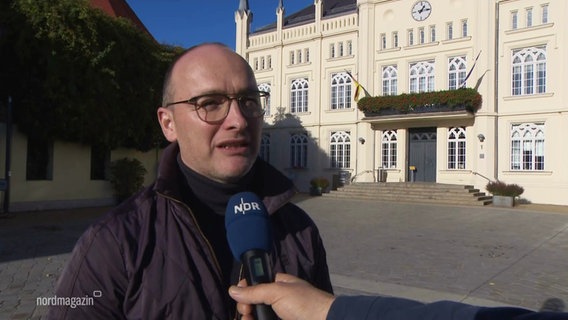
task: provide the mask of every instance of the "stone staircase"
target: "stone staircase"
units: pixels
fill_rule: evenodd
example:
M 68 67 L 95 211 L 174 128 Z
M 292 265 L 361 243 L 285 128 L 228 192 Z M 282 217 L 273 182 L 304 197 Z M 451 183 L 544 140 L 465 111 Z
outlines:
M 412 183 L 408 182 L 392 183 L 355 183 L 346 185 L 328 193 L 324 193 L 324 196 L 336 198 L 369 200 L 392 201 L 424 203 L 452 204 L 457 205 L 488 205 L 492 203 L 492 197 L 469 185 L 460 185 L 417 182 Z

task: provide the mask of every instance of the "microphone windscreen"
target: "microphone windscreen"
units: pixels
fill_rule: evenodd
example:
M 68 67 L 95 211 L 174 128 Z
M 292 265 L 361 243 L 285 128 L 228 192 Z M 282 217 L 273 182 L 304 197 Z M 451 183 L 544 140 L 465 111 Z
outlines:
M 227 238 L 232 253 L 236 260 L 240 260 L 243 253 L 247 251 L 256 249 L 270 252 L 272 245 L 272 237 L 268 213 L 261 199 L 255 194 L 251 192 L 241 192 L 233 196 L 229 199 L 225 214 L 225 223 Z

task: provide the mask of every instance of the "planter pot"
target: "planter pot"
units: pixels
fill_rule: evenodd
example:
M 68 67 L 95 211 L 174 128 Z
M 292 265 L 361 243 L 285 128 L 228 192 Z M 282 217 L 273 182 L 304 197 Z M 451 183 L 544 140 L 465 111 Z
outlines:
M 502 196 L 494 195 L 493 198 L 493 204 L 494 206 L 505 207 L 513 207 L 514 205 L 514 197 L 508 196 Z
M 315 196 L 321 196 L 322 194 L 322 188 L 320 187 L 311 187 L 310 190 L 310 195 Z

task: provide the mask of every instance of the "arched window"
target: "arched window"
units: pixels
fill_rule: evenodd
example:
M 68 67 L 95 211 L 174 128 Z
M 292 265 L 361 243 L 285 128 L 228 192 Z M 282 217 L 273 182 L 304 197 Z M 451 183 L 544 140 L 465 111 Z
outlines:
M 449 59 L 448 72 L 448 82 L 450 90 L 458 89 L 463 83 L 467 74 L 465 57 L 454 57 Z
M 429 92 L 434 91 L 434 61 L 423 61 L 416 63 L 410 65 L 410 93 L 414 93 Z
M 261 142 L 259 152 L 259 157 L 265 161 L 270 163 L 270 135 L 268 134 L 263 134 L 261 140 Z
M 299 113 L 308 111 L 308 81 L 304 78 L 300 78 L 302 79 L 297 79 L 292 82 L 291 87 L 291 92 L 290 103 L 291 113 Z
M 330 146 L 331 168 L 350 168 L 350 132 L 346 131 L 331 132 Z
M 546 47 L 532 47 L 513 51 L 512 62 L 512 95 L 526 95 L 537 94 L 546 92 Z
M 543 123 L 524 123 L 522 124 L 516 124 L 512 125 L 511 136 L 511 170 L 544 170 L 544 156 L 545 128 Z
M 382 168 L 388 169 L 397 168 L 397 130 L 386 130 L 388 131 L 383 131 L 382 136 Z
M 307 134 L 303 133 L 298 134 L 292 134 L 290 140 L 290 166 L 293 168 L 307 168 L 307 155 L 308 139 Z
M 465 169 L 466 165 L 466 132 L 465 128 L 461 127 L 455 127 L 449 129 L 448 140 L 448 158 L 447 169 Z
M 270 97 L 269 95 L 266 99 L 262 99 L 263 105 L 264 106 L 262 106 L 265 111 L 265 116 L 270 116 Z M 271 84 L 269 83 L 262 83 L 258 85 L 258 90 L 270 93 L 271 91 Z
M 397 93 L 397 85 L 398 75 L 397 66 L 395 65 L 393 66 L 389 66 L 383 67 L 382 78 L 382 87 L 383 95 L 396 95 Z
M 331 109 L 342 109 L 351 108 L 351 89 L 352 81 L 350 77 L 345 73 L 338 73 L 332 75 L 331 84 Z

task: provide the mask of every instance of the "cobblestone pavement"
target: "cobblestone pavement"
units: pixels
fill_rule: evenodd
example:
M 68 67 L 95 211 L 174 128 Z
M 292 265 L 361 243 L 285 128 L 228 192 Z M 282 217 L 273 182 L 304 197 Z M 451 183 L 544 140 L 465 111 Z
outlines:
M 450 206 L 402 203 L 340 200 L 322 197 L 309 199 L 298 204 L 312 215 L 319 228 L 327 251 L 332 280 L 337 293 L 358 294 L 356 293 L 400 296 L 423 301 L 451 300 L 486 306 L 509 305 L 538 309 L 547 298 L 556 297 L 568 302 L 568 207 L 550 206 L 526 206 L 522 208 L 505 209 L 493 207 Z
M 27 213 L 16 213 L 0 217 L 0 319 L 39 319 L 47 312 L 47 306 L 38 305 L 38 299 L 54 296 L 53 290 L 58 276 L 62 270 L 76 241 L 88 225 L 109 208 L 90 208 L 75 210 L 39 212 Z
M 298 197 L 298 205 L 307 210 L 319 226 L 327 251 L 329 264 L 336 293 L 345 294 L 375 294 L 401 296 L 426 301 L 445 299 L 484 305 L 517 305 L 537 309 L 546 298 L 555 297 L 568 301 L 568 208 L 555 206 L 549 207 L 530 206 L 511 209 L 448 206 L 340 200 L 323 197 Z M 75 242 L 85 228 L 109 208 L 92 208 L 78 210 L 20 213 L 0 217 L 0 319 L 40 319 L 48 309 L 37 300 L 53 296 L 53 288 Z

